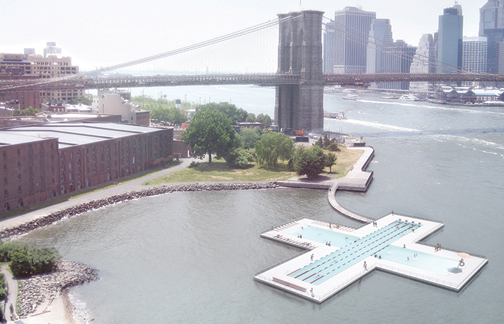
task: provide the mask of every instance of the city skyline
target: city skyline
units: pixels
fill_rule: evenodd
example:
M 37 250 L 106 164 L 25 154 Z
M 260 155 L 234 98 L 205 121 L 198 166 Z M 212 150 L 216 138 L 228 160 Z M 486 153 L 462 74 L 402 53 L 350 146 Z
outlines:
M 244 11 L 245 2 L 225 0 L 217 4 L 198 1 L 189 1 L 170 6 L 160 1 L 153 1 L 147 6 L 140 6 L 135 1 L 108 1 L 104 3 L 92 0 L 85 4 L 55 1 L 48 4 L 28 1 L 14 2 L 4 4 L 5 12 L 23 12 L 23 19 L 18 15 L 9 15 L 0 22 L 1 30 L 8 31 L 0 36 L 0 53 L 22 53 L 25 48 L 36 48 L 36 54 L 43 54 L 44 43 L 53 41 L 63 48 L 62 55 L 72 57 L 73 64 L 80 66 L 81 71 L 120 63 L 164 52 L 210 39 L 270 20 L 276 20 L 276 14 L 303 9 L 325 10 L 324 16 L 333 19 L 335 11 L 341 10 L 348 6 L 355 6 L 367 11 L 375 11 L 378 19 L 390 19 L 394 40 L 401 39 L 412 45 L 417 46 L 423 34 L 436 32 L 438 28 L 438 17 L 443 14 L 443 9 L 454 5 L 455 1 L 449 0 L 416 2 L 391 0 L 385 3 L 368 0 L 356 2 L 352 1 L 331 2 L 319 0 L 282 0 L 274 3 L 260 1 Z M 464 36 L 473 37 L 478 35 L 479 23 L 479 9 L 488 1 L 484 0 L 474 1 L 460 0 L 464 17 Z

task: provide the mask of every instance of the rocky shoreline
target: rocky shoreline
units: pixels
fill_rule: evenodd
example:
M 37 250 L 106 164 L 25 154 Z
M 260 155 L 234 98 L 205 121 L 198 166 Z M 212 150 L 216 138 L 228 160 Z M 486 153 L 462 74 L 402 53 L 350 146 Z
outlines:
M 17 309 L 17 315 L 23 318 L 35 312 L 39 306 L 47 301 L 51 301 L 61 295 L 62 291 L 67 288 L 99 279 L 98 271 L 81 263 L 72 261 L 59 260 L 57 263 L 57 270 L 47 274 L 33 276 L 27 279 L 18 279 L 19 287 Z
M 153 196 L 175 192 L 208 191 L 237 190 L 270 189 L 280 187 L 276 182 L 264 182 L 260 183 L 245 183 L 241 184 L 229 183 L 196 183 L 190 184 L 154 187 L 111 196 L 110 197 L 91 201 L 68 208 L 31 221 L 15 227 L 6 229 L 0 232 L 0 238 L 4 239 L 13 237 L 27 233 L 41 227 L 49 225 L 62 219 L 71 217 L 95 209 L 115 204 L 121 202 L 146 197 Z

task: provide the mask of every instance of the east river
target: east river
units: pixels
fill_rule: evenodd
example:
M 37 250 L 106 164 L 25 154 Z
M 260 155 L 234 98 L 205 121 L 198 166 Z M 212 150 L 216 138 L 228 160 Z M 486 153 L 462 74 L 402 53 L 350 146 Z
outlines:
M 260 238 L 260 234 L 271 227 L 306 217 L 352 226 L 362 225 L 339 214 L 328 205 L 326 191 L 293 189 L 174 193 L 131 201 L 87 213 L 28 234 L 22 238 L 40 245 L 56 246 L 65 259 L 79 261 L 101 270 L 101 280 L 72 289 L 70 294 L 79 311 L 95 323 L 421 323 L 498 323 L 504 318 L 504 168 L 504 107 L 459 107 L 380 99 L 378 95 L 360 94 L 362 101 L 345 101 L 342 94 L 325 94 L 325 110 L 335 112 L 344 111 L 348 120 L 325 120 L 325 129 L 360 136 L 377 151 L 368 169 L 374 171 L 374 180 L 366 193 L 338 192 L 338 201 L 348 209 L 368 217 L 377 218 L 392 212 L 444 221 L 445 227 L 424 242 L 488 257 L 489 263 L 464 290 L 458 293 L 376 270 L 322 304 L 318 305 L 254 281 L 255 273 L 300 253 L 298 249 Z M 229 101 L 251 112 L 273 115 L 274 89 L 248 86 L 222 86 L 145 89 L 146 93 L 197 102 L 212 101 Z

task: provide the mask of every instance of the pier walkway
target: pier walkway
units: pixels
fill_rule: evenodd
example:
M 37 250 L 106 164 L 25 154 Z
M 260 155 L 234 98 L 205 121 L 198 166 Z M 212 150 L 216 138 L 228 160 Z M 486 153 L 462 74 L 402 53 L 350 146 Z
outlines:
M 323 179 L 311 181 L 311 180 L 297 178 L 284 181 L 278 181 L 277 183 L 282 186 L 289 187 L 320 189 L 328 189 L 328 200 L 330 205 L 336 210 L 342 214 L 353 219 L 366 223 L 372 222 L 373 220 L 354 213 L 346 209 L 337 202 L 335 197 L 337 190 L 358 191 L 363 192 L 367 190 L 371 182 L 372 182 L 373 172 L 365 171 L 368 165 L 374 156 L 374 148 L 367 146 L 369 147 L 353 147 L 347 148 L 353 150 L 362 150 L 364 151 L 362 155 L 344 178 L 336 179 Z

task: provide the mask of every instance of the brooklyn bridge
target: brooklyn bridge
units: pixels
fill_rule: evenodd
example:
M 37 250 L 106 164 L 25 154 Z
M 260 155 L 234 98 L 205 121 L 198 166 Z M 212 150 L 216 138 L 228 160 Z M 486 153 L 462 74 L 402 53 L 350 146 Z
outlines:
M 0 92 L 11 91 L 69 89 L 91 89 L 206 85 L 245 85 L 250 84 L 276 87 L 275 104 L 275 119 L 280 127 L 285 128 L 301 129 L 309 131 L 323 131 L 323 86 L 336 85 L 367 88 L 371 83 L 380 82 L 442 82 L 454 84 L 464 81 L 491 82 L 504 81 L 504 75 L 470 73 L 457 71 L 459 73 L 435 73 L 415 74 L 411 73 L 345 74 L 331 74 L 323 73 L 322 36 L 324 12 L 309 10 L 304 11 L 279 14 L 277 20 L 269 22 L 180 49 L 92 71 L 59 78 L 23 80 L 0 80 Z M 278 67 L 276 73 L 214 74 L 159 75 L 151 76 L 96 76 L 101 73 L 160 59 L 168 56 L 181 54 L 233 38 L 242 36 L 273 25 L 278 25 L 279 30 L 278 53 Z

